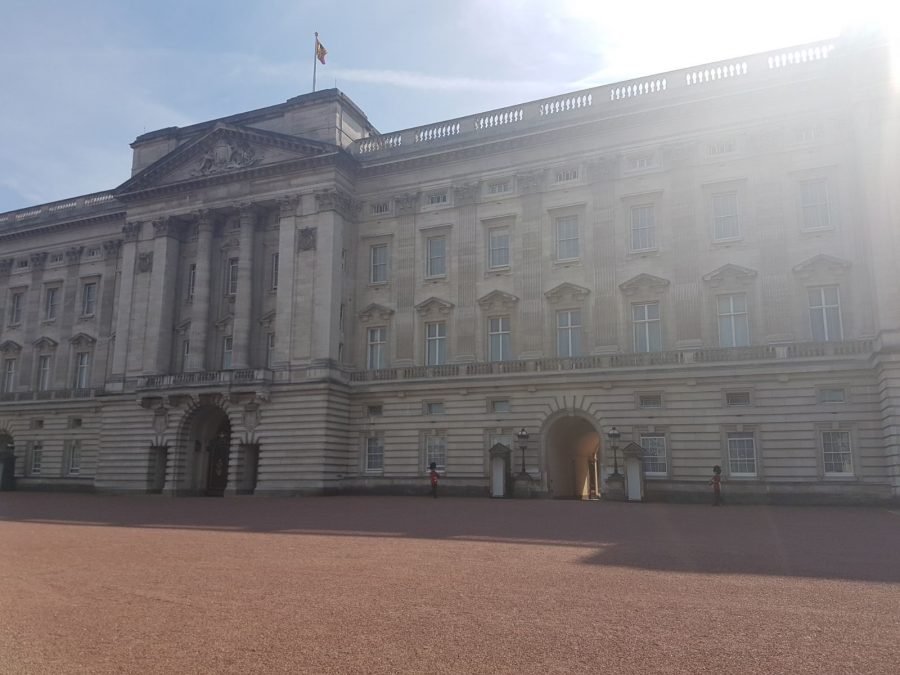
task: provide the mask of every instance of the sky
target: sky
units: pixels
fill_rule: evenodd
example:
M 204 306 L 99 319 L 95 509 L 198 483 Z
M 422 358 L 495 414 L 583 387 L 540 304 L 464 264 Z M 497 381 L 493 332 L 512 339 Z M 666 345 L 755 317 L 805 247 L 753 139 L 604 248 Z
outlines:
M 318 68 L 318 89 L 337 86 L 365 111 L 372 123 L 384 133 L 606 83 L 836 36 L 849 25 L 891 14 L 890 0 L 756 0 L 752 2 L 605 0 L 277 0 L 0 0 L 0 212 L 116 187 L 130 177 L 131 143 L 141 133 L 171 126 L 182 126 L 279 103 L 310 90 L 315 30 L 328 50 L 327 64 Z

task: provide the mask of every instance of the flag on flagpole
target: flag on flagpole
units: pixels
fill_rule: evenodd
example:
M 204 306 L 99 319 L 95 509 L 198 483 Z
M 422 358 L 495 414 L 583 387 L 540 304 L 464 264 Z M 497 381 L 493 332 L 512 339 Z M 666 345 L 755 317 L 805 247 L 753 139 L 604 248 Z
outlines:
M 317 59 L 321 64 L 325 65 L 326 61 L 327 50 L 324 46 L 320 41 L 316 33 L 316 38 L 315 55 Z

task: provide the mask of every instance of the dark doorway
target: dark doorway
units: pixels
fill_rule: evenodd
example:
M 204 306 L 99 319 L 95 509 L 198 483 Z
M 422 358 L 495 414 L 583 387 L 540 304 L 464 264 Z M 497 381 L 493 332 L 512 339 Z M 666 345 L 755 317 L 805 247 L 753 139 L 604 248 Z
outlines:
M 0 490 L 7 491 L 15 490 L 15 459 L 13 438 L 8 434 L 0 434 Z
M 230 423 L 226 416 L 222 422 L 213 439 L 209 442 L 208 449 L 209 458 L 206 495 L 211 496 L 223 496 L 227 486 L 230 443 L 231 442 Z

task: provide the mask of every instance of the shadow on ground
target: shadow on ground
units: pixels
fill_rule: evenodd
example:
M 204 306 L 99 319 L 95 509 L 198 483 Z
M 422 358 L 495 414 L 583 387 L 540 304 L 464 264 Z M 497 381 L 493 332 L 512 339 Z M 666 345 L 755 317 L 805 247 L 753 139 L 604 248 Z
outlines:
M 880 508 L 745 506 L 714 508 L 709 506 L 536 500 L 528 501 L 403 497 L 230 498 L 221 499 L 22 493 L 4 493 L 0 495 L 0 521 L 136 528 L 189 529 L 231 532 L 338 536 L 419 538 L 585 548 L 583 563 L 673 572 L 772 575 L 900 583 L 900 515 Z

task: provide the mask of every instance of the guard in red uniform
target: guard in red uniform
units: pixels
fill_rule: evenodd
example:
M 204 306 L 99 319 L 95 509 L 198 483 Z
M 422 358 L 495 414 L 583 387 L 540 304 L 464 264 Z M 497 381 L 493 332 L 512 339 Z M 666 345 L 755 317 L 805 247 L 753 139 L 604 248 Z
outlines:
M 721 468 L 718 464 L 713 467 L 713 477 L 708 483 L 713 486 L 714 496 L 713 506 L 717 506 L 722 504 L 721 495 Z
M 431 489 L 433 498 L 437 498 L 438 480 L 439 476 L 436 467 L 436 463 L 432 462 L 430 465 L 430 475 Z

